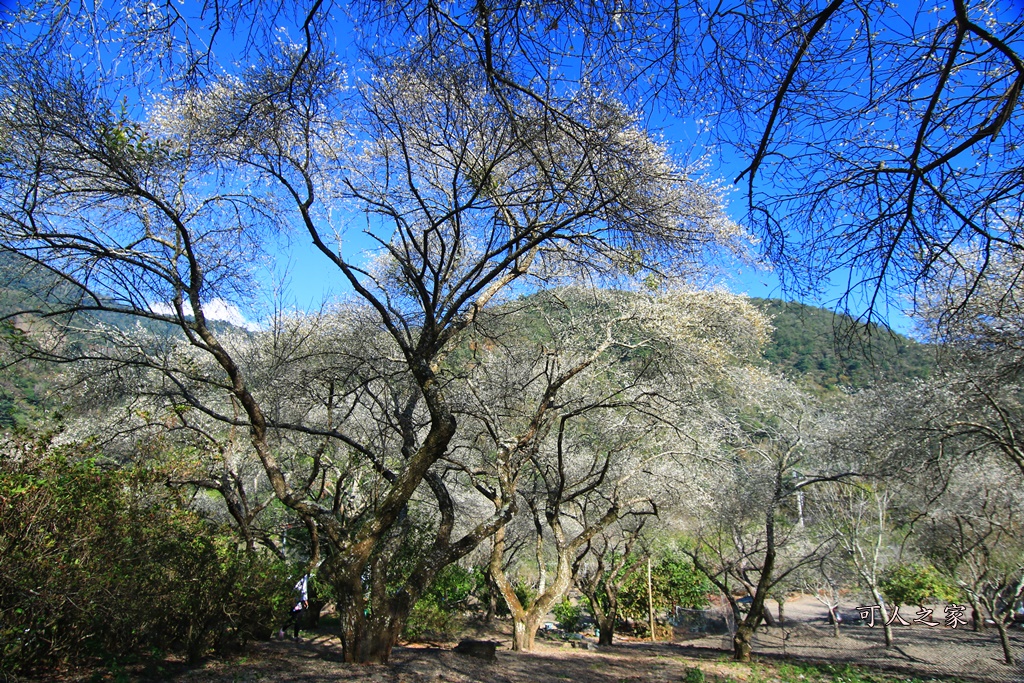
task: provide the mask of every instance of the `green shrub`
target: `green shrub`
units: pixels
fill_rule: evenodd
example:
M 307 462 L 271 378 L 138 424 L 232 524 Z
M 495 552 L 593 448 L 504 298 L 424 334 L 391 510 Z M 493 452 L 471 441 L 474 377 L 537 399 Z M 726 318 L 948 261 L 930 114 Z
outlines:
M 662 613 L 676 606 L 693 609 L 703 608 L 708 604 L 707 595 L 713 588 L 706 576 L 694 568 L 692 563 L 681 551 L 665 550 L 652 564 L 652 587 L 655 613 Z M 619 616 L 624 619 L 631 619 L 639 623 L 646 623 L 648 619 L 647 567 L 641 567 L 629 574 L 619 590 Z M 645 559 L 638 557 L 632 561 L 646 563 Z
M 705 675 L 702 669 L 695 667 L 691 667 L 687 669 L 684 679 L 684 683 L 705 683 Z
M 567 597 L 553 606 L 552 610 L 556 618 L 557 622 L 559 628 L 567 632 L 574 633 L 581 630 L 583 615 L 583 608 L 579 605 L 573 604 Z
M 884 595 L 895 605 L 922 605 L 931 600 L 947 601 L 956 599 L 959 590 L 942 577 L 933 566 L 910 563 L 897 565 L 884 573 L 879 585 Z
M 452 564 L 445 567 L 439 572 L 430 586 L 424 593 L 424 597 L 430 597 L 438 606 L 448 610 L 463 610 L 467 608 L 468 599 L 478 584 L 477 569 L 466 569 L 457 564 Z
M 537 599 L 538 595 L 537 591 L 531 584 L 521 580 L 517 580 L 514 589 L 515 595 L 524 609 L 529 609 Z
M 462 629 L 464 622 L 460 613 L 443 607 L 431 598 L 426 598 L 418 601 L 414 606 L 403 630 L 403 636 L 406 640 L 415 641 L 426 639 L 447 640 L 453 639 Z
M 283 565 L 274 558 L 242 551 L 230 530 L 214 528 L 142 470 L 101 468 L 94 451 L 80 447 L 53 448 L 46 442 L 6 438 L 0 442 L 0 624 L 0 674 L 14 674 L 63 662 L 120 659 L 156 648 L 183 651 L 192 662 L 211 649 L 225 649 L 269 633 L 289 592 Z
M 451 564 L 439 571 L 431 584 L 414 606 L 403 630 L 403 637 L 411 641 L 421 640 L 425 638 L 448 640 L 454 637 L 464 624 L 462 613 L 468 606 L 468 599 L 479 584 L 478 569 L 466 569 L 457 564 Z

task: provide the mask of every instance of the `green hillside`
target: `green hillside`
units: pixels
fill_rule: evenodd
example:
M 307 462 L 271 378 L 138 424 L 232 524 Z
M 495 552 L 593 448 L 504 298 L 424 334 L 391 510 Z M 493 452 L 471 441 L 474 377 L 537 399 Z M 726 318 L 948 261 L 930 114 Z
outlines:
M 882 380 L 896 381 L 928 377 L 934 364 L 933 354 L 927 346 L 877 327 L 866 327 L 829 310 L 775 299 L 753 299 L 754 303 L 771 317 L 774 330 L 771 341 L 764 351 L 764 358 L 792 378 L 817 387 L 829 389 L 841 386 L 861 388 Z
M 752 299 L 770 317 L 775 330 L 764 352 L 765 360 L 792 378 L 814 389 L 829 390 L 839 387 L 861 388 L 883 380 L 903 380 L 928 376 L 933 360 L 927 346 L 881 329 L 866 328 L 824 309 L 776 300 Z M 47 411 L 46 399 L 55 370 L 37 362 L 10 364 L 13 357 L 5 343 L 0 350 L 0 428 L 18 424 Z M 45 310 L 53 300 L 65 300 L 73 293 L 67 285 L 55 284 L 53 276 L 11 254 L 0 253 L 0 318 L 25 309 Z M 546 316 L 558 318 L 568 314 L 567 304 L 586 320 L 586 307 L 601 304 L 571 296 L 566 301 L 557 291 L 537 293 L 520 300 L 511 307 L 538 307 Z M 91 316 L 113 326 L 133 326 L 139 324 L 135 319 L 110 313 Z M 2 336 L 17 337 L 21 316 L 5 319 L 0 326 Z M 151 331 L 169 335 L 181 334 L 173 326 L 150 321 L 142 324 Z M 532 333 L 543 336 L 539 330 L 523 329 L 521 322 L 518 334 L 530 337 Z M 231 327 L 230 323 L 216 322 L 214 328 L 223 330 Z M 89 343 L 85 340 L 67 339 L 71 343 Z M 622 297 L 632 296 L 627 292 L 619 292 Z M 858 343 L 841 343 L 850 338 Z M 868 338 L 871 344 L 859 343 Z
M 0 251 L 0 429 L 15 426 L 32 420 L 45 410 L 47 391 L 52 373 L 39 362 L 22 361 L 15 364 L 16 355 L 12 350 L 20 333 L 18 323 L 25 319 L 24 315 L 13 316 L 15 312 L 25 310 L 41 310 L 45 307 L 46 292 L 54 290 L 55 280 L 40 275 L 40 269 L 33 267 L 31 263 L 16 254 Z
M 43 267 L 16 253 L 0 250 L 0 428 L 16 426 L 32 422 L 59 409 L 59 404 L 52 395 L 59 366 L 53 363 L 20 358 L 18 339 L 29 329 L 47 334 L 60 328 L 51 323 L 48 314 L 67 309 L 84 298 L 80 289 L 55 275 Z M 180 330 L 172 324 L 103 311 L 76 314 L 74 320 L 76 331 L 62 331 L 58 342 L 65 349 L 98 343 L 91 331 L 101 324 L 121 329 L 142 328 L 152 334 L 168 337 L 181 336 Z M 215 321 L 210 325 L 216 330 L 233 328 L 228 322 Z

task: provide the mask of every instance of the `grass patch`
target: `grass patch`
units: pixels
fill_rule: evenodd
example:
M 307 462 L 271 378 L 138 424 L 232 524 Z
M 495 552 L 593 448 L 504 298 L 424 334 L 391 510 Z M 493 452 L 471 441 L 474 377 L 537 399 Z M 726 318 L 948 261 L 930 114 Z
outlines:
M 847 664 L 823 664 L 819 665 L 787 662 L 777 664 L 761 663 L 749 665 L 751 670 L 750 675 L 747 679 L 748 683 L 940 683 L 962 683 L 957 679 L 909 676 L 904 674 L 882 672 Z
M 811 664 L 795 662 L 756 662 L 748 664 L 733 661 L 726 656 L 715 660 L 680 658 L 673 658 L 681 667 L 679 680 L 683 683 L 969 683 L 961 679 L 943 677 L 921 676 L 884 672 L 848 664 Z

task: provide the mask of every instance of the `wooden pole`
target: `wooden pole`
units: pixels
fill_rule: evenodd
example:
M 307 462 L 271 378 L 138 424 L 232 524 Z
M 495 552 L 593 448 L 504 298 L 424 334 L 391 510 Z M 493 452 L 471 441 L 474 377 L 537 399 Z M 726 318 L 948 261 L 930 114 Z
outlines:
M 649 621 L 651 642 L 656 642 L 655 626 L 653 602 L 652 577 L 652 565 L 651 558 L 648 556 L 647 569 L 647 586 L 649 609 Z

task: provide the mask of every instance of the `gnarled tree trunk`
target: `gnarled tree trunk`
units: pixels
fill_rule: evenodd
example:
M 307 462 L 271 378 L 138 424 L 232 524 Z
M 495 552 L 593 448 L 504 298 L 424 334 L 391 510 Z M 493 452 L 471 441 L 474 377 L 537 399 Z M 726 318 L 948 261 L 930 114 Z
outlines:
M 752 636 L 757 627 L 765 615 L 765 601 L 767 593 L 772 584 L 776 553 L 774 517 L 775 511 L 773 506 L 766 514 L 765 519 L 766 540 L 764 561 L 762 565 L 758 582 L 753 595 L 753 599 L 750 608 L 743 622 L 737 625 L 737 631 L 733 639 L 734 649 L 734 661 L 749 662 L 751 658 Z
M 754 628 L 747 623 L 748 619 L 743 621 L 737 627 L 737 631 L 733 638 L 734 654 L 734 660 L 741 662 L 751 662 L 752 639 Z
M 1015 659 L 1013 655 L 1005 622 L 1001 619 L 996 619 L 995 622 L 1000 638 L 1000 640 L 1004 656 L 1004 663 L 1011 666 L 1015 665 Z
M 547 587 L 544 593 L 538 595 L 532 605 L 523 605 L 515 593 L 514 587 L 501 566 L 504 549 L 504 528 L 495 535 L 495 545 L 491 560 L 490 570 L 510 610 L 513 621 L 513 637 L 512 650 L 517 651 L 532 651 L 535 643 L 536 633 L 544 616 L 555 602 L 565 595 L 571 583 L 571 571 L 568 557 L 569 551 L 560 548 L 558 566 L 554 579 Z
M 613 644 L 614 630 L 617 619 L 618 604 L 617 599 L 617 588 L 609 583 L 613 577 L 596 576 L 591 584 L 581 587 L 584 594 L 588 599 L 598 630 L 598 644 L 602 646 L 609 646 Z M 602 603 L 599 591 L 603 591 L 606 602 Z M 602 582 L 603 577 L 606 581 Z

